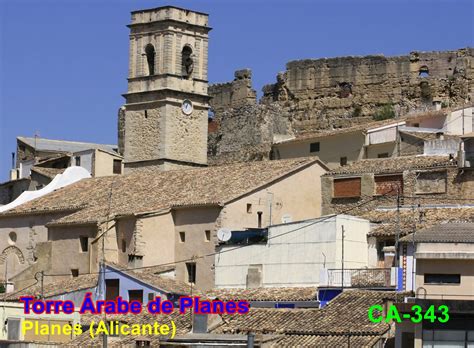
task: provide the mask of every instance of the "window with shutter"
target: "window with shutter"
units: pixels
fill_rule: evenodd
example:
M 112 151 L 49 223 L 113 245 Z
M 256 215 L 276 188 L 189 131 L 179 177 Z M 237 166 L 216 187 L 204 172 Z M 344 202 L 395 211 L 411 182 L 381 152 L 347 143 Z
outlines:
M 333 198 L 355 198 L 360 197 L 361 193 L 361 177 L 351 178 L 334 179 L 334 191 Z

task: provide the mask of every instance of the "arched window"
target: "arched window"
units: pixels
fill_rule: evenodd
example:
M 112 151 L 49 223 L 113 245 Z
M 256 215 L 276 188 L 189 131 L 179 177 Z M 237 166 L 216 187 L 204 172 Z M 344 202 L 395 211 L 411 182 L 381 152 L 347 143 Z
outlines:
M 420 66 L 419 73 L 419 77 L 424 78 L 428 77 L 429 75 L 429 69 L 426 65 L 421 67 Z
M 194 62 L 192 56 L 192 48 L 187 45 L 183 47 L 182 52 L 182 75 L 188 78 L 192 75 L 193 70 L 194 66 Z
M 148 44 L 145 48 L 145 52 L 148 66 L 148 69 L 149 75 L 154 75 L 155 73 L 155 50 L 153 45 L 152 44 Z

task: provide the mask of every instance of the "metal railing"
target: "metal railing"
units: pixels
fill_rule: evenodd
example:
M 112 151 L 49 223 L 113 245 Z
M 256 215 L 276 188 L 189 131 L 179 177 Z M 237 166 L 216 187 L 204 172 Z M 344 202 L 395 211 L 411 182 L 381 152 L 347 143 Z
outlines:
M 325 285 L 333 287 L 342 286 L 342 281 L 344 281 L 344 287 L 355 288 L 366 288 L 395 287 L 396 283 L 391 274 L 391 268 L 374 268 L 372 269 L 328 269 L 327 282 Z

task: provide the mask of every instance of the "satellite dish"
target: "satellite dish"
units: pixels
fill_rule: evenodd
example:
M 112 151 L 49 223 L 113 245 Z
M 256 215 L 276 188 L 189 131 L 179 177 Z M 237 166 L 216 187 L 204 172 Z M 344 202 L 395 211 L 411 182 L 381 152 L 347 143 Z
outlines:
M 217 236 L 218 240 L 222 242 L 226 242 L 230 240 L 232 236 L 232 233 L 230 229 L 226 228 L 222 228 L 217 231 Z

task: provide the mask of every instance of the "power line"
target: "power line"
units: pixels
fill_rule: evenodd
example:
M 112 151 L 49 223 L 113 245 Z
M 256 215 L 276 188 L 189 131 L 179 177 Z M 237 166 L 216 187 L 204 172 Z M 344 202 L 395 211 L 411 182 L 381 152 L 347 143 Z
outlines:
M 250 246 L 255 244 L 243 244 L 230 249 L 225 250 L 202 255 L 194 257 L 176 261 L 165 263 L 139 267 L 124 269 L 124 271 L 130 271 L 139 270 L 157 267 L 168 266 L 176 265 L 181 263 L 192 262 L 196 260 L 221 254 L 234 251 L 243 248 Z M 332 214 L 321 218 L 313 222 L 274 236 L 266 239 L 270 240 L 299 231 L 300 230 L 308 227 L 325 221 L 333 217 L 336 214 Z M 337 213 L 338 214 L 345 214 L 349 212 L 383 197 L 384 196 L 379 196 L 370 199 L 357 205 Z M 70 276 L 70 274 L 44 274 L 45 277 Z M 99 274 L 103 272 L 98 272 L 94 272 L 82 273 L 81 275 Z M 110 273 L 114 273 L 117 271 L 104 271 Z M 384 195 L 386 195 L 391 192 L 389 192 Z

